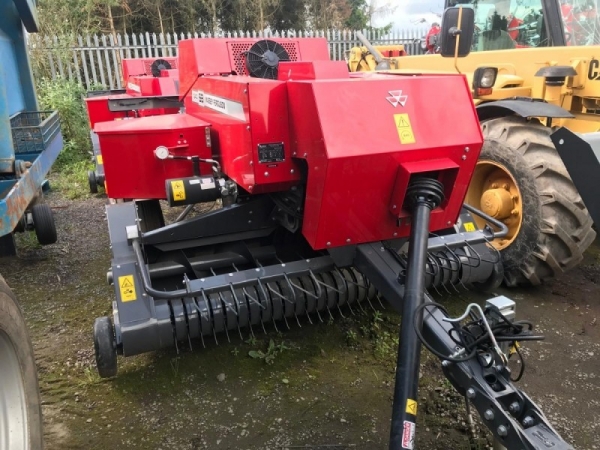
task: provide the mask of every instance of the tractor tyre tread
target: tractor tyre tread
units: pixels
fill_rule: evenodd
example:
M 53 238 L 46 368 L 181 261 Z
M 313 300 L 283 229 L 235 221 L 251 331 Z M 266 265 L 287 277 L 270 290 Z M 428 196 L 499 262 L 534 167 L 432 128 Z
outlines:
M 523 220 L 519 234 L 509 246 L 502 250 L 505 284 L 510 287 L 539 285 L 548 279 L 559 277 L 582 261 L 584 252 L 593 242 L 596 236 L 591 218 L 550 138 L 551 130 L 536 119 L 527 120 L 518 116 L 510 116 L 483 121 L 482 128 L 484 143 L 479 160 L 490 159 L 502 163 L 511 173 L 517 182 L 522 198 Z
M 2 276 L 0 274 L 0 332 L 12 342 L 19 365 L 22 376 L 27 417 L 29 448 L 34 449 L 40 449 L 44 448 L 43 420 L 37 368 L 33 346 L 20 304 Z

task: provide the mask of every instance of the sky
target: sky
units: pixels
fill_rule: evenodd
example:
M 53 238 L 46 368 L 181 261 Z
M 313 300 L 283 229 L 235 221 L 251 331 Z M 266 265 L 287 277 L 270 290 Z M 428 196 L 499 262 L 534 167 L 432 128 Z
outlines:
M 373 22 L 373 26 L 380 26 L 392 22 L 393 24 L 393 29 L 405 29 L 415 27 L 420 29 L 427 28 L 434 21 L 440 21 L 440 19 L 435 13 L 441 14 L 443 12 L 444 0 L 369 0 L 367 1 L 376 8 L 382 8 L 386 6 L 396 9 L 390 14 L 384 13 L 375 18 Z M 425 18 L 425 23 L 415 23 Z

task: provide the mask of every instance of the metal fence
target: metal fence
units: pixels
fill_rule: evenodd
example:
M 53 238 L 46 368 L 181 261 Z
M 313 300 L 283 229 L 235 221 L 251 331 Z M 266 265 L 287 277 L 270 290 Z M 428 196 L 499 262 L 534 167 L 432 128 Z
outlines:
M 177 43 L 180 39 L 213 37 L 209 34 L 188 33 L 172 34 L 143 33 L 143 34 L 90 35 L 73 37 L 65 36 L 49 36 L 29 35 L 28 44 L 36 76 L 56 78 L 60 76 L 71 80 L 75 80 L 87 90 L 94 88 L 111 89 L 119 89 L 123 87 L 122 83 L 121 60 L 125 58 L 177 56 Z M 362 45 L 356 35 L 356 31 L 338 30 L 324 30 L 326 31 L 254 32 L 233 32 L 218 34 L 214 37 L 323 37 L 328 40 L 331 60 L 344 60 L 347 53 L 353 46 Z M 398 30 L 390 33 L 362 31 L 371 43 L 383 45 L 390 44 L 403 44 L 408 54 L 419 54 L 423 52 L 420 42 L 428 29 Z

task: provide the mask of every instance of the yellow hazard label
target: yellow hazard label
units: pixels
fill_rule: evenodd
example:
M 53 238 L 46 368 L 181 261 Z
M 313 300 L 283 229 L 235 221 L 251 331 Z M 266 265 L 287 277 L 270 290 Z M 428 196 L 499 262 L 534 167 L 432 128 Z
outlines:
M 96 160 L 97 158 L 97 163 L 99 164 L 103 164 L 103 159 L 102 155 L 97 155 Z
M 186 196 L 184 184 L 182 180 L 174 180 L 176 181 L 171 181 L 171 186 L 173 195 L 173 199 L 176 201 L 182 201 L 186 199 Z
M 517 349 L 521 347 L 520 346 L 515 340 L 515 343 L 510 347 L 509 351 L 509 355 L 512 355 L 517 352 Z
M 118 280 L 121 298 L 122 302 L 126 302 L 133 301 L 137 299 L 134 281 L 133 275 L 128 275 L 124 276 L 120 276 Z
M 464 222 L 464 227 L 467 232 L 469 232 L 476 231 L 476 230 L 475 226 L 473 222 L 466 222 L 465 224 Z
M 406 412 L 415 416 L 417 415 L 417 401 L 413 400 L 409 398 L 408 400 L 407 398 Z
M 408 114 L 404 113 L 400 114 L 394 114 L 394 118 L 399 137 L 402 144 L 410 144 L 416 142 L 412 127 L 410 121 Z

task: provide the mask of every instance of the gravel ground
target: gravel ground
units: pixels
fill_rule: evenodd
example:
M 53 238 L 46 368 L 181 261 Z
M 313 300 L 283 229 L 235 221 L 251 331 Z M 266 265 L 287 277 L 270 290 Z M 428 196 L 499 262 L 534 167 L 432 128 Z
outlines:
M 0 261 L 0 271 L 21 301 L 30 327 L 38 363 L 44 408 L 46 445 L 48 449 L 142 448 L 147 449 L 283 449 L 288 448 L 387 449 L 399 317 L 388 306 L 354 316 L 338 317 L 331 323 L 307 324 L 279 333 L 274 330 L 219 341 L 220 345 L 193 343 L 193 349 L 182 348 L 119 359 L 119 375 L 113 380 L 100 380 L 95 370 L 91 330 L 95 318 L 110 313 L 113 290 L 106 282 L 106 273 L 111 261 L 104 211 L 106 199 L 100 195 L 70 202 L 57 191 L 47 196 L 56 218 L 60 242 L 39 249 L 30 235 L 19 235 L 21 256 Z M 600 247 L 597 242 L 588 252 L 585 262 L 563 279 L 535 289 L 497 291 L 518 301 L 518 317 L 532 320 L 546 336 L 546 341 L 524 345 L 526 371 L 520 385 L 544 410 L 559 432 L 578 449 L 600 449 L 600 424 L 595 413 L 600 405 L 600 338 L 596 319 L 600 314 Z M 463 400 L 442 376 L 437 359 L 423 351 L 417 439 L 418 449 L 482 449 L 490 446 L 480 427 L 475 438 L 469 435 Z M 457 295 L 437 298 L 458 315 L 468 302 L 485 300 L 474 291 Z M 250 351 L 266 351 L 272 339 L 276 349 L 272 362 L 248 356 Z

